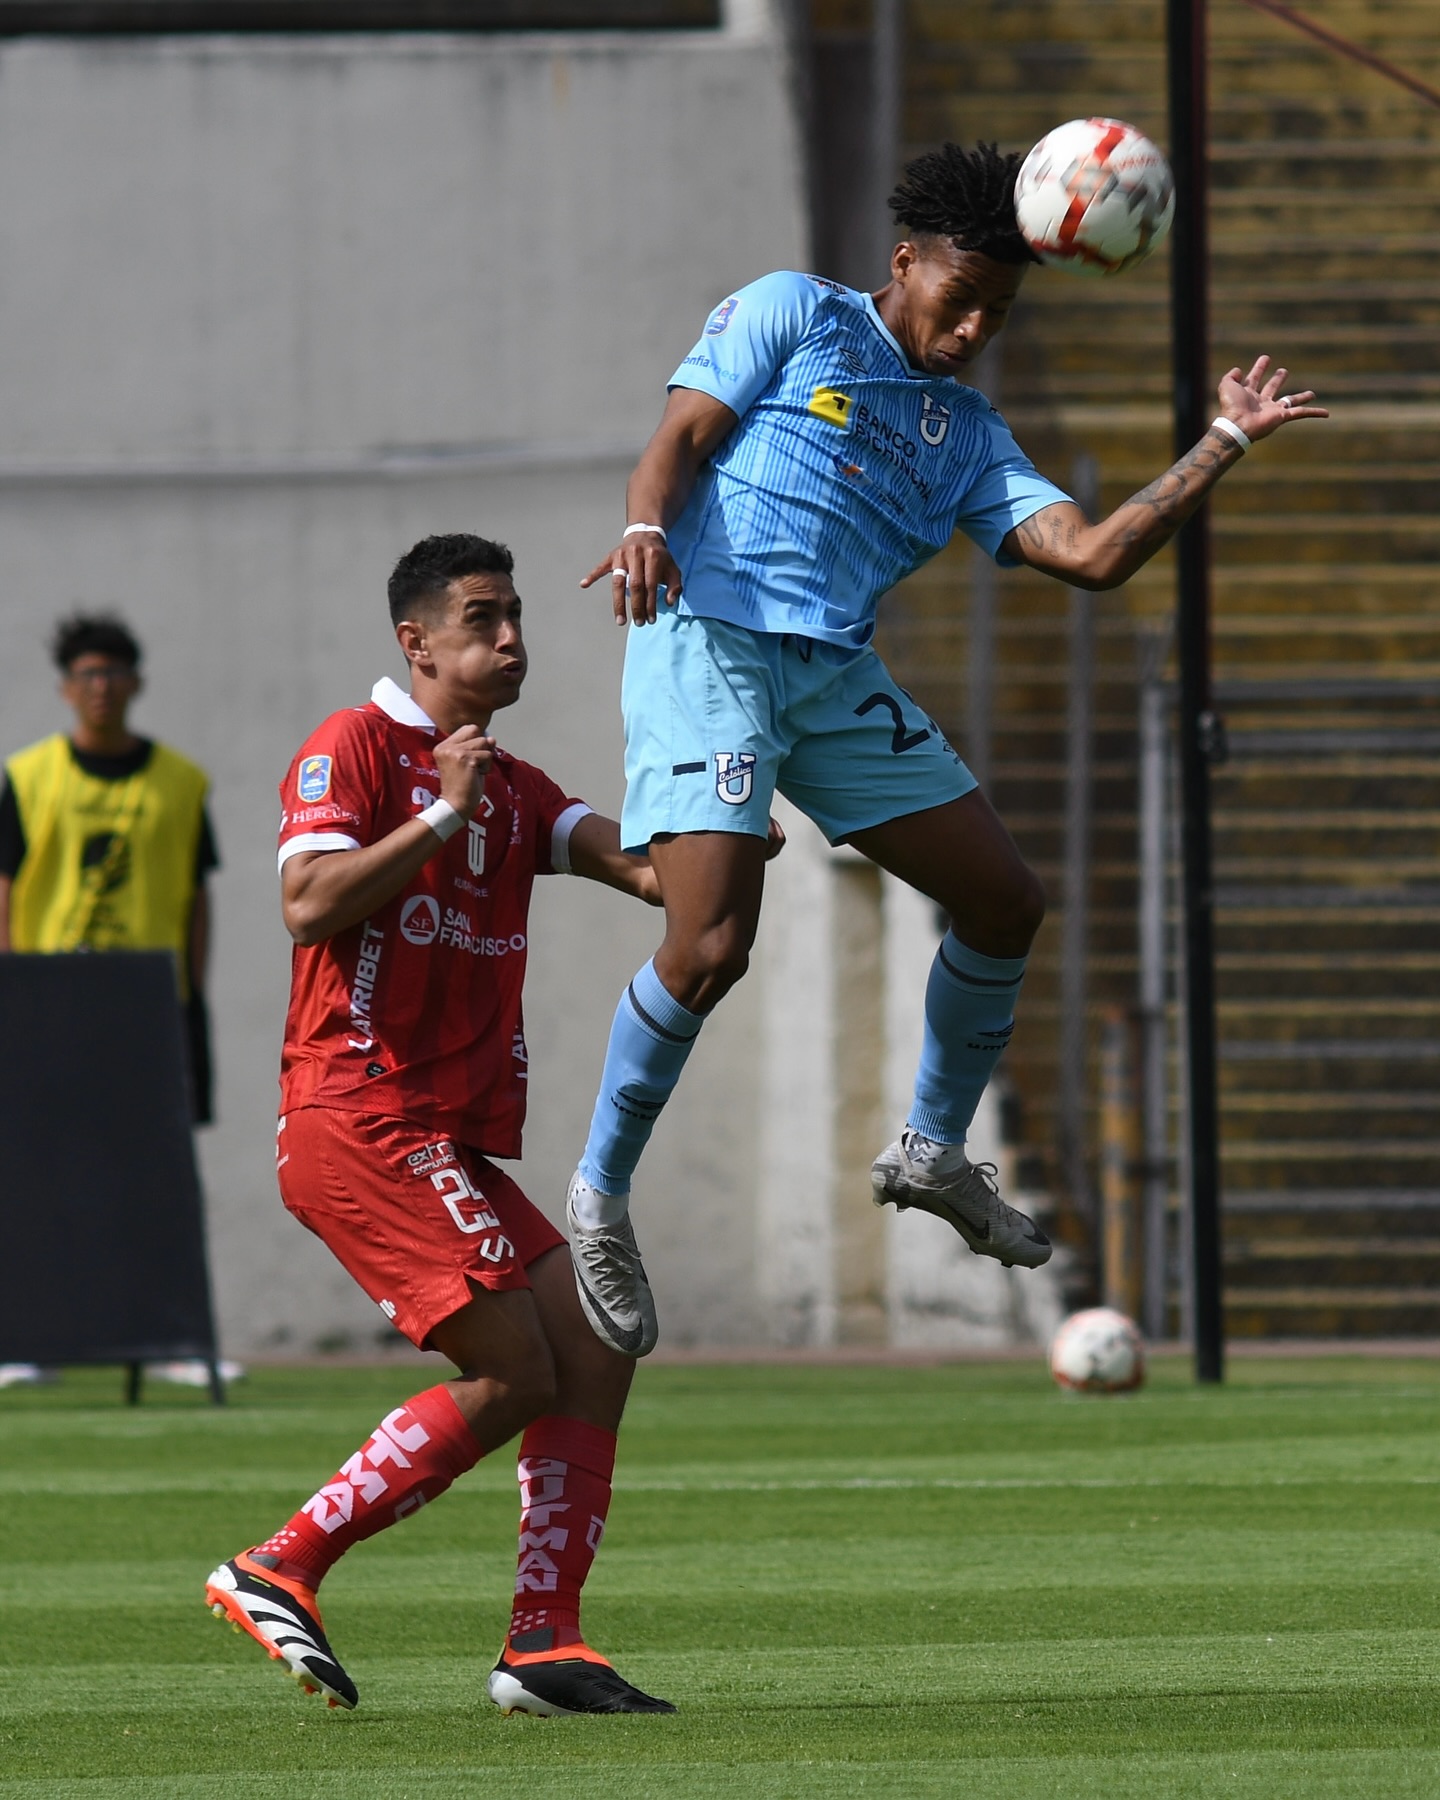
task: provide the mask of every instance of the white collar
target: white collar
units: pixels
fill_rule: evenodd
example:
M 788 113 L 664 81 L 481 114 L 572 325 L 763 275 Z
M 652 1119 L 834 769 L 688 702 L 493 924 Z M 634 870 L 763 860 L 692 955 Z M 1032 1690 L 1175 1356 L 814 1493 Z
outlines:
M 405 692 L 387 675 L 376 682 L 371 693 L 371 701 L 397 723 L 437 732 L 438 728 L 412 697 Z

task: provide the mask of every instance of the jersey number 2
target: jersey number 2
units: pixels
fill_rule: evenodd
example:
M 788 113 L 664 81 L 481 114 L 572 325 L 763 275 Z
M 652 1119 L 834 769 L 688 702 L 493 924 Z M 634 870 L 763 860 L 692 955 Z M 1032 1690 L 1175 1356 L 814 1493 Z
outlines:
M 907 731 L 902 711 L 894 696 L 885 692 L 877 692 L 866 698 L 855 710 L 855 716 L 864 717 L 877 708 L 882 708 L 888 712 L 893 722 L 894 728 L 890 747 L 893 754 L 900 754 L 919 745 L 930 735 L 931 727 L 917 731 Z

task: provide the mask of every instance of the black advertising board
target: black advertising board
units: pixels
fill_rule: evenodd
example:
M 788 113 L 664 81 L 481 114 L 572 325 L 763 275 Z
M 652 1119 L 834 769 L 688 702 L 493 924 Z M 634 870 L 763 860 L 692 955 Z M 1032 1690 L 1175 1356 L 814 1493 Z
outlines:
M 172 959 L 163 952 L 0 956 L 0 1362 L 127 1363 L 195 1357 L 214 1363 L 215 1345 L 205 1250 L 201 1194 L 193 1147 L 180 1011 Z

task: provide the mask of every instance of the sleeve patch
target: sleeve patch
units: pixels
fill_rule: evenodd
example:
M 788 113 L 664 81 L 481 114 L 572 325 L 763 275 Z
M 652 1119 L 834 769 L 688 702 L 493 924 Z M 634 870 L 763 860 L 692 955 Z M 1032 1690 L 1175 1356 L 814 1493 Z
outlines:
M 329 794 L 331 786 L 333 758 L 328 755 L 312 755 L 302 761 L 299 768 L 297 780 L 298 799 L 307 804 L 313 804 L 322 800 Z
M 714 312 L 706 326 L 704 336 L 719 336 L 726 330 L 739 304 L 738 296 L 730 296 Z

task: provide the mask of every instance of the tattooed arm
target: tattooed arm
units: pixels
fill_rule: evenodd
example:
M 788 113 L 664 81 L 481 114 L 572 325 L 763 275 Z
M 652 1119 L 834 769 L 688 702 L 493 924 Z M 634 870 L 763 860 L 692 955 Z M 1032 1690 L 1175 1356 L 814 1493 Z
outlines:
M 1172 467 L 1101 522 L 1091 524 L 1078 506 L 1068 503 L 1047 506 L 1011 530 L 1004 539 L 1004 549 L 1018 561 L 1083 588 L 1106 589 L 1120 585 L 1156 554 L 1199 506 L 1220 478 L 1243 454 L 1241 446 L 1222 429 L 1212 425 L 1197 444 Z M 1267 376 L 1269 358 L 1261 356 L 1245 376 L 1235 367 L 1222 379 L 1219 389 L 1220 413 L 1256 442 L 1293 421 L 1329 417 L 1309 390 L 1281 399 L 1280 393 L 1289 372 L 1282 367 Z

